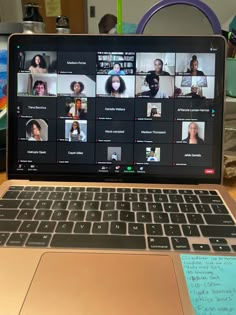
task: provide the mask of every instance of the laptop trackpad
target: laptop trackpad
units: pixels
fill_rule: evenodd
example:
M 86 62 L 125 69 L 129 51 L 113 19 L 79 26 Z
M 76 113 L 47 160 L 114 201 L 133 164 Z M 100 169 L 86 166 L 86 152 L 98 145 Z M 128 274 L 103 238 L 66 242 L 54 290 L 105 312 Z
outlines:
M 106 254 L 102 253 L 46 253 L 42 257 L 27 295 L 20 314 L 23 315 L 40 315 L 38 314 L 63 315 L 67 314 L 74 315 L 129 315 L 133 314 L 138 315 L 156 315 L 183 314 L 173 263 L 169 256 L 147 255 L 118 254 L 110 253 Z

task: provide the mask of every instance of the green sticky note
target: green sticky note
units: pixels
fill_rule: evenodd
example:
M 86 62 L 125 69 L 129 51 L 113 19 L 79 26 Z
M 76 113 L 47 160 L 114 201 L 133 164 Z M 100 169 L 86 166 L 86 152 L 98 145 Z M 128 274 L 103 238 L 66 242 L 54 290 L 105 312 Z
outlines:
M 236 257 L 226 256 L 217 256 L 191 255 L 181 254 L 180 256 L 190 298 L 196 315 L 236 315 Z

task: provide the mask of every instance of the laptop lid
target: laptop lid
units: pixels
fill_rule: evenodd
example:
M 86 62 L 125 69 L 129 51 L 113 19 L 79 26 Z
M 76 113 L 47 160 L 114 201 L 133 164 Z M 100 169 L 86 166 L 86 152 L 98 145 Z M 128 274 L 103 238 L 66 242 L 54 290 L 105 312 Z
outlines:
M 40 180 L 98 181 L 131 182 L 204 183 L 219 183 L 221 178 L 223 122 L 225 42 L 221 36 L 193 37 L 120 36 L 74 35 L 36 35 L 14 34 L 9 41 L 9 116 L 8 139 L 8 170 L 9 178 Z

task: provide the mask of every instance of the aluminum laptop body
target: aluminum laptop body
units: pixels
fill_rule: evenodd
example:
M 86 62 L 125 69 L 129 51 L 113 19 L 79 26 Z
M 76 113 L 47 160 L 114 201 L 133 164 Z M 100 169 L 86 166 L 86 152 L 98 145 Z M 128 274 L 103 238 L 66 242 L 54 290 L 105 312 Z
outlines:
M 8 315 L 71 314 L 136 314 L 195 314 L 190 298 L 180 258 L 180 254 L 235 256 L 236 248 L 235 203 L 221 186 L 222 174 L 225 44 L 221 36 L 186 37 L 67 35 L 30 35 L 14 34 L 9 39 L 8 122 L 8 180 L 0 187 L 0 314 Z

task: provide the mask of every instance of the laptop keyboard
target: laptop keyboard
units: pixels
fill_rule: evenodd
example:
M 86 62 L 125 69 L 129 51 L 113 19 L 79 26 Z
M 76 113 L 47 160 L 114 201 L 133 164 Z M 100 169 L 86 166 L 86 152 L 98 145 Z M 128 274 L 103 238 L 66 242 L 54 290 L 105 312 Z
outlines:
M 146 250 L 196 251 L 236 252 L 236 227 L 235 222 L 217 191 L 203 190 L 161 189 L 118 188 L 78 187 L 26 186 L 11 186 L 0 200 L 0 246 L 7 247 L 36 247 L 59 248 L 85 248 Z

